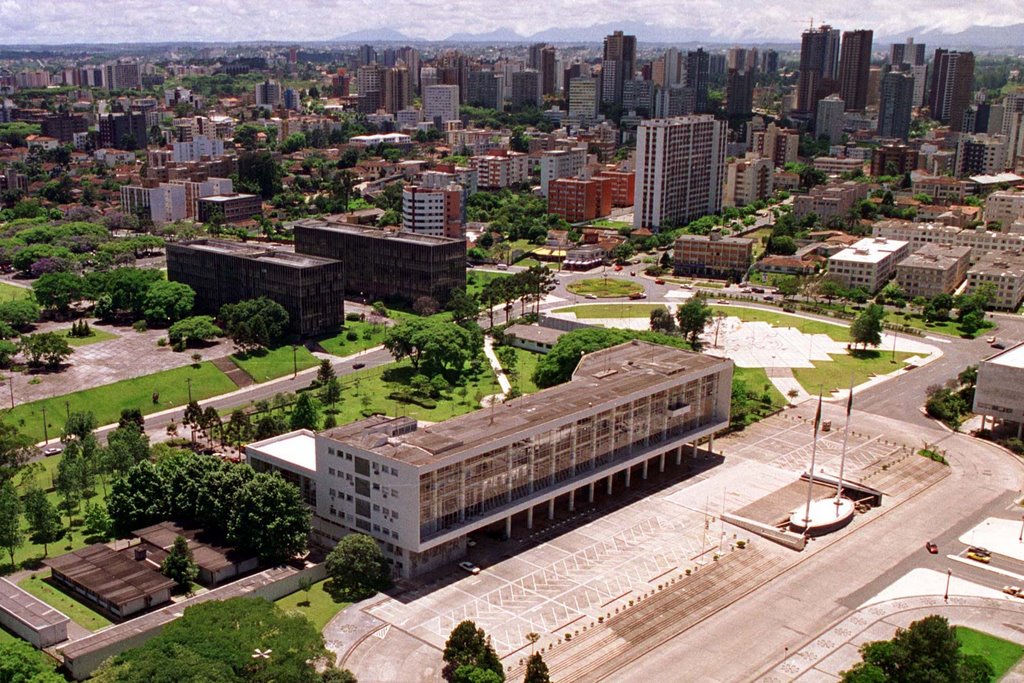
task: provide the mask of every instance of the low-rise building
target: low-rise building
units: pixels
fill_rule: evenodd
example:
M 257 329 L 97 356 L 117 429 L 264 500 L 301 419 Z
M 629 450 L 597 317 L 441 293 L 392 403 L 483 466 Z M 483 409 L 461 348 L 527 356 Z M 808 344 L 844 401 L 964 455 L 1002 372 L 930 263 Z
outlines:
M 708 236 L 685 234 L 677 238 L 674 247 L 674 269 L 676 274 L 696 276 L 729 278 L 739 281 L 745 276 L 753 258 L 753 239 L 748 238 L 723 236 L 720 230 L 713 230 Z
M 840 175 L 846 173 L 863 172 L 864 168 L 864 161 L 860 159 L 848 157 L 816 157 L 813 161 L 813 167 L 817 170 L 830 175 Z
M 968 271 L 968 281 L 967 294 L 972 293 L 982 286 L 988 284 L 993 286 L 993 298 L 990 304 L 992 308 L 1015 311 L 1024 300 L 1024 253 L 1018 252 L 990 252 L 980 257 Z
M 472 157 L 470 161 L 479 174 L 479 187 L 486 189 L 500 189 L 529 182 L 529 158 L 527 154 L 502 150 L 496 150 L 487 155 Z
M 912 184 L 911 189 L 914 194 L 925 194 L 940 202 L 954 202 L 959 203 L 963 202 L 968 193 L 969 183 L 952 177 L 918 174 L 912 174 Z
M 548 212 L 559 216 L 571 223 L 589 221 L 610 214 L 612 209 L 612 181 L 602 177 L 595 177 L 589 180 L 573 178 L 560 178 L 550 182 L 548 188 Z
M 259 195 L 232 193 L 233 194 L 214 195 L 197 199 L 197 217 L 200 222 L 210 222 L 219 219 L 226 223 L 237 223 L 262 214 L 262 199 Z
M 195 311 L 203 313 L 216 314 L 222 305 L 267 296 L 283 306 L 289 315 L 289 329 L 303 336 L 313 336 L 339 328 L 344 319 L 345 270 L 340 260 L 317 257 L 259 245 L 212 239 L 201 239 L 187 242 L 168 242 L 167 247 L 167 280 L 188 284 L 196 292 Z
M 759 157 L 749 153 L 744 159 L 736 160 L 726 165 L 725 186 L 723 194 L 723 207 L 739 207 L 746 206 L 760 200 L 765 200 L 772 196 L 774 189 L 773 179 L 774 173 L 774 165 L 771 159 Z
M 799 218 L 803 218 L 813 213 L 826 225 L 833 220 L 845 221 L 850 216 L 850 211 L 856 202 L 867 198 L 869 189 L 865 183 L 859 183 L 852 181 L 840 183 L 813 187 L 806 195 L 797 195 L 794 200 L 793 207 L 793 215 Z
M 154 225 L 162 225 L 184 219 L 188 216 L 188 204 L 186 196 L 186 190 L 183 186 L 166 183 L 162 183 L 155 187 L 148 187 L 125 185 L 120 188 L 121 209 L 124 214 L 151 220 Z
M 910 254 L 909 242 L 878 237 L 862 239 L 850 247 L 842 250 L 829 258 L 828 273 L 848 288 L 859 287 L 870 293 L 878 291 L 895 273 L 896 264 Z
M 999 222 L 1004 228 L 1009 226 L 1016 221 L 1024 217 L 1024 192 L 1002 191 L 997 191 L 990 194 L 985 200 L 985 221 L 990 222 Z
M 938 244 L 931 244 L 922 247 L 898 263 L 896 269 L 896 281 L 909 298 L 921 297 L 931 298 L 940 294 L 952 294 L 963 281 L 970 263 L 970 247 Z
M 552 350 L 554 346 L 566 331 L 537 325 L 514 324 L 506 328 L 503 335 L 505 343 L 515 347 L 538 353 L 546 354 Z
M 247 445 L 247 461 L 315 480 L 314 530 L 316 542 L 329 547 L 353 531 L 367 534 L 378 540 L 396 576 L 413 577 L 464 557 L 468 535 L 495 524 L 503 525 L 508 536 L 516 523 L 532 529 L 535 512 L 544 511 L 552 518 L 558 502 L 573 510 L 578 497 L 593 500 L 596 485 L 611 493 L 619 486 L 629 487 L 633 476 L 644 476 L 650 467 L 678 467 L 692 444 L 728 427 L 733 367 L 731 360 L 635 341 L 584 355 L 569 382 L 515 400 L 494 411 L 477 411 L 422 428 L 414 419 L 377 416 L 318 433 L 295 432 Z
M 888 145 L 882 145 L 873 149 L 871 155 L 871 175 L 876 177 L 883 176 L 901 176 L 917 169 L 918 165 L 918 151 L 903 144 L 892 144 Z
M 0 578 L 0 625 L 40 649 L 49 647 L 68 639 L 67 630 L 70 619 L 61 612 L 28 593 L 6 578 Z
M 991 419 L 992 427 L 1016 427 L 1016 438 L 1024 437 L 1024 341 L 985 359 L 978 364 L 977 380 L 972 411 L 983 416 L 982 429 L 986 428 L 986 422 Z
M 593 175 L 597 177 L 605 178 L 610 180 L 612 207 L 626 207 L 633 206 L 635 194 L 635 182 L 636 174 L 632 171 L 601 170 Z

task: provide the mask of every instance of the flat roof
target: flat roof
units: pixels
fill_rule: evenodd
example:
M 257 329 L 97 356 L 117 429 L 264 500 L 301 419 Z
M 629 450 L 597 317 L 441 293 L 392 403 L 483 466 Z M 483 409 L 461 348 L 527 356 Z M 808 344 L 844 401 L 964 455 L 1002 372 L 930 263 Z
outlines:
M 1017 182 L 1024 180 L 1021 176 L 1007 172 L 996 174 L 987 174 L 972 176 L 968 179 L 978 184 L 995 184 Z
M 290 249 L 218 239 L 199 239 L 177 243 L 177 245 L 200 251 L 212 252 L 240 258 L 269 262 L 288 267 L 301 268 L 311 267 L 339 263 L 333 259 L 296 253 Z
M 341 233 L 357 235 L 382 240 L 390 240 L 421 244 L 434 245 L 457 243 L 464 241 L 446 237 L 426 235 L 409 231 L 392 231 L 346 222 L 343 215 L 331 216 L 321 219 L 305 219 L 293 222 L 291 226 L 332 231 Z
M 262 453 L 268 455 L 293 466 L 307 471 L 311 474 L 316 474 L 315 438 L 312 432 L 303 431 L 295 432 L 249 445 Z
M 985 362 L 1015 368 L 1024 368 L 1024 342 L 1021 342 L 1014 346 L 986 359 Z
M 601 406 L 604 402 L 651 388 L 681 373 L 699 373 L 727 368 L 731 360 L 636 340 L 586 355 L 581 360 L 571 381 L 505 403 L 488 410 L 480 410 L 444 421 L 397 437 L 383 438 L 380 433 L 364 429 L 353 435 L 351 426 L 325 432 L 325 436 L 413 466 L 426 466 L 454 459 L 464 453 L 550 422 L 556 422 Z
M 518 339 L 540 343 L 554 344 L 566 331 L 535 325 L 514 324 L 505 329 L 505 335 L 517 338 Z
M 36 631 L 71 621 L 68 617 L 41 600 L 23 590 L 8 579 L 2 578 L 0 582 L 0 608 L 31 628 Z
M 1017 277 L 1024 277 L 1024 253 L 1008 251 L 991 251 L 983 254 L 969 270 L 968 273 L 981 273 L 995 275 L 1009 275 Z
M 245 194 L 237 193 L 239 194 L 223 195 L 212 195 L 200 198 L 199 201 L 223 202 L 241 199 L 247 199 L 256 198 L 258 195 L 249 194 Z
M 175 581 L 165 577 L 150 566 L 136 561 L 124 553 L 118 552 L 103 544 L 94 544 L 54 558 L 44 559 L 43 564 L 64 575 L 71 581 L 82 586 L 102 599 L 117 605 L 122 605 L 172 587 Z
M 833 255 L 829 260 L 866 263 L 876 263 L 888 257 L 894 252 L 908 245 L 910 242 L 876 237 L 863 239 Z

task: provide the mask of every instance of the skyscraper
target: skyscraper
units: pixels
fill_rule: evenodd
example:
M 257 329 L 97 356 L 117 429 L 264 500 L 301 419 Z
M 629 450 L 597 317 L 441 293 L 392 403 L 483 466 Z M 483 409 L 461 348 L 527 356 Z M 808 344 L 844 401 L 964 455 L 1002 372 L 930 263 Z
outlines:
M 526 107 L 534 107 L 538 105 L 541 86 L 541 80 L 539 72 L 533 69 L 512 73 L 511 109 L 516 111 Z
M 404 67 L 394 67 L 384 70 L 382 82 L 383 98 L 382 105 L 386 112 L 393 114 L 410 106 L 412 99 L 412 85 L 409 70 Z
M 929 103 L 932 118 L 950 126 L 955 132 L 962 129 L 964 111 L 970 103 L 973 85 L 974 67 L 975 61 L 973 52 L 965 52 L 951 51 L 942 48 L 936 49 L 933 61 Z
M 457 120 L 459 116 L 459 87 L 455 85 L 432 85 L 424 88 L 423 103 L 423 111 L 425 119 L 429 122 L 433 122 L 439 129 L 443 130 L 444 121 Z
M 774 74 L 778 69 L 778 52 L 770 49 L 765 51 L 762 53 L 761 64 L 761 69 L 764 74 Z
M 869 77 L 873 31 L 869 30 L 856 30 L 843 32 L 839 69 L 839 94 L 844 101 L 848 111 L 862 111 L 866 108 L 868 101 Z
M 557 91 L 557 53 L 554 47 L 550 46 L 546 46 L 541 50 L 540 57 L 540 63 L 537 69 L 540 73 L 541 87 L 541 95 L 554 95 Z
M 632 79 L 635 70 L 636 54 L 636 36 L 625 35 L 620 31 L 616 31 L 611 35 L 605 37 L 602 64 L 602 103 L 621 105 L 623 85 L 626 80 Z
M 891 45 L 890 54 L 890 65 L 894 68 L 904 65 L 911 66 L 926 65 L 926 44 L 915 44 L 913 37 L 908 37 L 904 43 L 895 43 Z
M 816 29 L 809 29 L 802 34 L 799 74 L 797 86 L 797 110 L 806 114 L 814 114 L 818 100 L 836 91 L 834 83 L 838 74 L 838 67 L 840 40 L 839 31 L 826 24 Z
M 568 112 L 569 118 L 584 124 L 592 123 L 596 117 L 598 106 L 598 82 L 594 77 L 572 77 L 569 82 L 568 99 Z
M 746 117 L 751 115 L 752 111 L 755 72 L 751 69 L 742 70 L 736 69 L 730 69 L 728 73 L 726 98 L 727 102 L 726 110 L 728 117 Z
M 878 135 L 883 138 L 898 138 L 906 142 L 909 136 L 914 93 L 914 77 L 909 73 L 897 71 L 890 71 L 883 76 L 881 86 L 881 94 L 879 104 Z
M 503 79 L 492 71 L 473 71 L 469 73 L 467 103 L 472 106 L 482 107 L 494 109 L 501 109 L 503 84 Z
M 815 127 L 815 137 L 819 139 L 823 137 L 828 139 L 830 144 L 835 145 L 841 142 L 844 123 L 845 104 L 838 95 L 832 95 L 821 100 L 817 104 Z
M 693 89 L 695 102 L 695 110 L 697 114 L 709 112 L 708 97 L 709 73 L 710 62 L 708 53 L 701 48 L 696 50 L 688 52 L 686 56 L 686 86 Z
M 642 122 L 637 129 L 636 180 L 634 211 L 634 228 L 646 227 L 656 229 L 664 225 L 686 223 L 721 210 L 725 166 L 726 122 L 717 120 L 710 114 L 664 119 L 653 119 Z

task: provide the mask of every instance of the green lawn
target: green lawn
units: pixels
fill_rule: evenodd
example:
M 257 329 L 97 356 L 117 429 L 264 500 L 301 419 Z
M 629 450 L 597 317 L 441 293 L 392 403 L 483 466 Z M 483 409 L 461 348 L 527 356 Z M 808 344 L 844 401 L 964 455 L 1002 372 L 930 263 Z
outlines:
M 637 282 L 619 278 L 595 278 L 575 281 L 568 286 L 568 290 L 581 296 L 591 294 L 601 298 L 626 297 L 633 293 L 643 291 L 643 287 Z
M 730 305 L 726 306 L 712 305 L 711 307 L 715 313 L 722 312 L 730 316 L 739 318 L 744 321 L 749 322 L 757 321 L 766 322 L 776 327 L 794 327 L 806 334 L 825 334 L 836 341 L 848 343 L 851 339 L 848 326 L 823 321 L 813 320 L 765 309 L 750 308 Z
M 893 363 L 891 352 L 880 350 L 856 350 L 852 354 L 830 354 L 832 361 L 823 361 L 813 362 L 814 368 L 792 368 L 794 377 L 808 393 L 817 394 L 820 386 L 826 394 L 834 390 L 849 388 L 852 373 L 854 386 L 860 384 L 874 376 L 887 374 L 903 368 L 903 360 L 916 354 L 905 352 L 897 352 Z
M 236 390 L 236 386 L 227 376 L 209 362 L 202 362 L 197 369 L 191 365 L 36 401 L 18 406 L 6 413 L 4 419 L 38 442 L 43 440 L 42 412 L 45 407 L 49 438 L 55 438 L 63 427 L 66 411 L 92 411 L 100 425 L 117 422 L 122 409 L 137 408 L 146 414 L 184 405 L 188 402 L 188 385 L 186 380 L 191 379 L 191 394 L 195 401 Z M 155 404 L 152 399 L 155 391 L 159 396 Z M 59 374 L 50 380 L 59 383 Z
M 743 383 L 747 390 L 752 396 L 745 401 L 734 397 L 732 404 L 732 422 L 736 427 L 747 426 L 763 418 L 786 405 L 788 401 L 770 381 L 764 369 L 760 368 L 746 368 L 734 367 L 734 379 Z M 767 396 L 767 401 L 761 400 Z
M 292 594 L 276 600 L 275 604 L 287 612 L 296 613 L 306 617 L 316 628 L 320 632 L 335 615 L 350 604 L 345 602 L 335 602 L 331 596 L 324 590 L 325 581 L 321 581 L 312 585 L 308 594 L 300 590 Z
M 574 306 L 555 310 L 553 313 L 574 313 L 577 319 L 616 318 L 649 318 L 651 312 L 659 308 L 665 308 L 664 304 L 592 304 Z
M 65 328 L 54 331 L 65 338 L 70 346 L 75 347 L 85 346 L 118 338 L 118 335 L 90 326 L 91 335 L 87 337 L 75 337 L 69 336 L 70 328 Z
M 326 352 L 338 356 L 344 357 L 382 344 L 386 331 L 386 326 L 362 321 L 346 321 L 342 332 L 335 336 L 320 340 L 320 344 Z M 356 341 L 351 341 L 347 337 L 350 332 L 354 332 L 358 335 Z
M 933 323 L 927 322 L 919 314 L 899 313 L 890 311 L 885 318 L 885 322 L 903 325 L 933 333 L 943 334 L 956 337 L 973 338 L 985 334 L 994 326 L 991 321 L 985 320 L 985 326 L 973 334 L 969 335 L 962 332 L 958 323 L 952 320 Z
M 7 301 L 15 299 L 27 298 L 33 296 L 32 291 L 27 288 L 18 287 L 4 282 L 0 282 L 0 301 Z
M 21 580 L 18 585 L 25 590 L 63 613 L 78 624 L 92 631 L 96 631 L 113 623 L 103 616 L 44 580 L 50 573 L 48 569 L 32 575 Z
M 249 353 L 231 355 L 230 359 L 256 382 L 260 383 L 286 375 L 292 374 L 296 367 L 299 371 L 315 366 L 320 362 L 303 346 L 296 346 L 293 356 L 293 346 L 286 345 L 273 349 L 262 349 Z
M 540 389 L 532 381 L 532 376 L 542 356 L 542 354 L 515 347 L 516 357 L 516 372 L 515 376 L 508 376 L 513 387 L 518 387 L 522 394 L 527 394 L 534 393 Z M 508 368 L 506 368 L 506 374 L 508 374 Z
M 998 681 L 1008 671 L 1024 656 L 1024 647 L 1016 643 L 1002 639 L 980 631 L 961 626 L 955 627 L 957 637 L 961 644 L 961 652 L 982 657 L 991 664 L 995 672 L 994 680 Z
M 632 223 L 604 218 L 588 222 L 588 226 L 606 228 L 620 229 L 621 228 L 628 228 L 632 229 Z
M 469 270 L 467 273 L 467 284 L 466 288 L 467 292 L 470 296 L 479 296 L 484 286 L 490 281 L 509 277 L 508 273 L 499 273 Z

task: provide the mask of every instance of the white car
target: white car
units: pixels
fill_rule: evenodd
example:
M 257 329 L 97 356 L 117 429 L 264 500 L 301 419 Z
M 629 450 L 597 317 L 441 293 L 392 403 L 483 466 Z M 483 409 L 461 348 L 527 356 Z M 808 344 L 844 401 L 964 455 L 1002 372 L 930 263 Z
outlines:
M 459 562 L 459 567 L 470 574 L 477 575 L 480 573 L 481 569 L 477 566 L 471 562 L 467 561 Z
M 598 298 L 596 294 L 589 293 L 585 295 L 586 300 L 587 299 L 596 299 Z
M 46 446 L 42 451 L 43 456 L 51 456 L 59 454 L 63 451 L 63 445 L 54 445 L 52 446 Z

